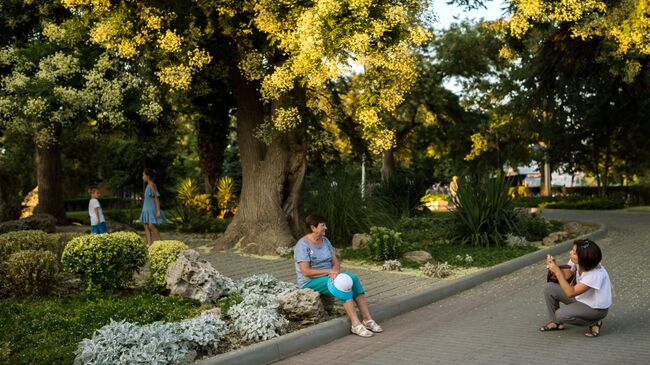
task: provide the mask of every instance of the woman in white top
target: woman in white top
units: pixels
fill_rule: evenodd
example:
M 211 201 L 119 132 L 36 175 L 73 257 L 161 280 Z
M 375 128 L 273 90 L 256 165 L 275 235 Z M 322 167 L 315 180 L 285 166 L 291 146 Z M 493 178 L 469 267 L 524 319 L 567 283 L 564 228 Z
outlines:
M 538 330 L 547 331 L 563 330 L 565 323 L 588 326 L 587 337 L 599 337 L 603 318 L 605 318 L 612 303 L 612 289 L 608 273 L 601 264 L 602 254 L 600 249 L 596 243 L 588 239 L 581 239 L 574 242 L 570 255 L 569 264 L 576 273 L 576 283 L 572 286 L 566 279 L 561 269 L 557 266 L 553 257 L 549 255 L 547 259 L 547 268 L 558 277 L 558 283 L 551 282 L 547 283 L 544 289 L 544 295 L 547 305 L 550 322 Z M 566 305 L 560 308 L 560 301 Z

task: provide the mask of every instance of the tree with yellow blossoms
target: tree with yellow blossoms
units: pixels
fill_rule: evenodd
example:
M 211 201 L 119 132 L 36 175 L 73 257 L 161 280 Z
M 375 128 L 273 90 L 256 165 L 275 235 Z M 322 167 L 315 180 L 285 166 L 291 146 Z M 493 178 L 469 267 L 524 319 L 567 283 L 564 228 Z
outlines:
M 243 175 L 241 198 L 237 214 L 220 241 L 225 245 L 237 244 L 251 252 L 268 252 L 281 245 L 290 245 L 302 230 L 297 208 L 306 167 L 306 132 L 308 124 L 319 123 L 329 112 L 325 85 L 333 79 L 354 72 L 362 72 L 368 76 L 363 88 L 362 105 L 353 118 L 372 151 L 379 152 L 393 145 L 393 132 L 382 123 L 379 113 L 395 108 L 416 79 L 414 49 L 429 37 L 426 27 L 427 0 L 315 0 L 222 0 L 141 2 L 97 0 L 62 0 L 65 6 L 91 24 L 90 41 L 103 47 L 115 57 L 136 65 L 151 64 L 159 81 L 171 90 L 182 92 L 191 88 L 195 76 L 204 69 L 213 69 L 225 78 L 236 100 L 237 128 Z
M 640 72 L 643 63 L 638 59 L 645 58 L 650 55 L 650 2 L 643 0 L 604 1 L 600 0 L 512 0 L 511 5 L 513 13 L 508 23 L 509 33 L 516 37 L 522 38 L 532 29 L 540 25 L 549 25 L 554 27 L 567 29 L 570 37 L 581 41 L 597 40 L 602 42 L 599 54 L 600 59 L 610 64 L 612 72 L 618 75 L 627 82 L 631 82 Z

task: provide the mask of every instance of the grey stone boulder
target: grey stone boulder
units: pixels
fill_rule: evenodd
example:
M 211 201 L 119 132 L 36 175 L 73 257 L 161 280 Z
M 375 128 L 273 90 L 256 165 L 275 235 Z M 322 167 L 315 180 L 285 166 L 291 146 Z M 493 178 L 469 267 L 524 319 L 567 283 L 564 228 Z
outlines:
M 590 228 L 585 226 L 578 222 L 569 222 L 564 225 L 564 231 L 566 231 L 570 237 L 577 237 L 590 232 L 591 230 Z
M 363 233 L 358 233 L 353 235 L 352 242 L 352 248 L 355 249 L 361 249 L 367 247 L 367 243 L 370 238 L 370 235 Z
M 403 257 L 412 261 L 414 261 L 420 264 L 424 264 L 433 260 L 432 256 L 429 252 L 421 250 L 416 250 L 418 251 L 414 251 L 406 252 L 403 256 Z
M 228 287 L 223 284 L 227 282 L 218 271 L 208 262 L 200 258 L 200 254 L 194 250 L 190 249 L 182 252 L 174 263 L 169 266 L 165 278 L 167 287 L 172 295 L 179 295 L 197 300 L 204 304 L 216 302 L 220 298 L 227 295 L 228 291 Z
M 306 288 L 285 291 L 276 297 L 277 302 L 278 301 L 281 313 L 285 315 L 288 320 L 299 323 L 303 325 L 313 324 L 319 322 L 325 315 L 325 309 L 321 300 L 319 293 L 313 290 Z
M 565 231 L 559 231 L 557 232 L 553 232 L 543 239 L 543 245 L 548 246 L 554 245 L 564 241 L 568 239 L 569 238 L 569 234 Z
M 199 313 L 198 318 L 201 318 L 209 316 L 213 317 L 216 321 L 222 319 L 221 309 L 217 307 L 218 308 L 213 308 L 204 310 Z

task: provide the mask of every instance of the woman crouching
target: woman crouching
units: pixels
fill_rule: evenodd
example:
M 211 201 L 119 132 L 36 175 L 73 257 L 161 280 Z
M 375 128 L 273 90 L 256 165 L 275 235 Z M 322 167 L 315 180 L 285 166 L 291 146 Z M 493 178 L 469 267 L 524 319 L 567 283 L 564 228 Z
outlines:
M 305 219 L 306 227 L 308 233 L 297 242 L 294 248 L 294 257 L 298 286 L 302 288 L 309 288 L 323 295 L 334 296 L 340 300 L 351 322 L 351 332 L 362 337 L 370 337 L 374 333 L 382 332 L 382 328 L 372 319 L 365 299 L 364 290 L 357 276 L 351 273 L 340 273 L 340 264 L 332 245 L 325 235 L 327 228 L 325 218 L 316 214 L 312 214 Z M 363 321 L 359 319 L 356 312 L 355 303 L 361 314 Z
M 565 330 L 565 323 L 577 325 L 588 325 L 587 337 L 599 337 L 603 321 L 612 303 L 612 291 L 609 275 L 601 263 L 602 254 L 600 249 L 596 243 L 588 239 L 575 240 L 571 250 L 569 264 L 576 275 L 576 282 L 574 286 L 570 284 L 552 256 L 547 256 L 547 267 L 558 278 L 558 283 L 551 282 L 547 283 L 544 289 L 544 295 L 547 306 L 550 322 L 538 330 L 542 331 Z M 561 309 L 559 302 L 566 304 Z

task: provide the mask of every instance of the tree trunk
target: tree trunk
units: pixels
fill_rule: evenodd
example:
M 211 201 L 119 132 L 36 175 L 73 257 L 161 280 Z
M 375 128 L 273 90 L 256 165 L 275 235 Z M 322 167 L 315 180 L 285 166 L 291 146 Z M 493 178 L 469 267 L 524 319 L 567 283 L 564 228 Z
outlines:
M 306 147 L 304 141 L 296 131 L 275 136 L 268 146 L 256 139 L 255 132 L 264 119 L 264 109 L 258 89 L 259 84 L 247 80 L 235 69 L 230 74 L 237 103 L 237 129 L 242 169 L 242 190 L 236 215 L 224 234 L 216 244 L 228 247 L 236 247 L 251 253 L 270 253 L 280 246 L 292 246 L 297 236 L 302 232 L 298 210 L 299 195 L 303 184 L 306 167 Z
M 60 137 L 60 132 L 55 131 L 55 136 L 56 142 L 44 147 L 36 147 L 36 157 L 37 183 L 39 191 L 39 204 L 37 210 L 38 213 L 45 213 L 54 216 L 60 224 L 65 223 L 65 214 L 63 190 L 62 163 L 60 145 L 58 141 Z
M 386 181 L 393 176 L 395 170 L 394 151 L 393 149 L 387 149 L 382 152 L 382 162 L 381 177 L 382 181 Z
M 608 141 L 606 147 L 604 167 L 603 176 L 603 181 L 602 188 L 600 194 L 601 198 L 607 196 L 607 190 L 609 183 L 609 167 L 611 160 L 611 144 L 608 139 Z
M 227 142 L 228 124 L 228 116 L 227 115 L 200 116 L 197 122 L 199 165 L 204 178 L 205 193 L 212 194 L 215 192 L 217 182 L 223 171 L 222 166 L 224 155 L 224 150 Z

